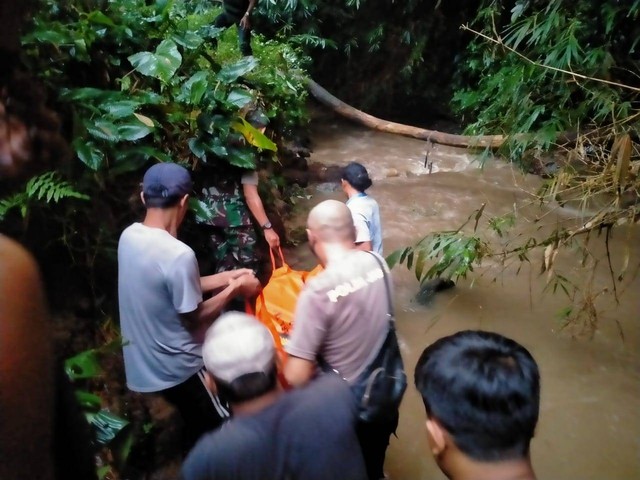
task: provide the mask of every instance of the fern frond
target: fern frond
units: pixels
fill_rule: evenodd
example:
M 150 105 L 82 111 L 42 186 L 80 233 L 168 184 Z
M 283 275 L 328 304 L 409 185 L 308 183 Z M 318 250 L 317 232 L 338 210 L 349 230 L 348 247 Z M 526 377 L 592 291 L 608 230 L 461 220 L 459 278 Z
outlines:
M 25 217 L 26 215 L 28 203 L 28 196 L 25 192 L 21 192 L 4 199 L 0 200 L 0 221 L 4 220 L 8 212 L 15 208 L 20 208 L 22 216 Z
M 57 203 L 61 198 L 75 198 L 89 200 L 88 196 L 76 191 L 70 183 L 60 179 L 56 171 L 50 171 L 33 178 L 27 183 L 26 192 L 29 198 L 41 200 L 45 198 L 46 203 L 51 203 L 52 200 Z
M 26 217 L 30 204 L 35 200 L 47 203 L 57 203 L 64 198 L 74 198 L 84 200 L 89 200 L 88 196 L 77 191 L 73 187 L 70 183 L 60 178 L 58 173 L 54 171 L 50 171 L 34 177 L 30 179 L 25 188 L 25 191 L 18 193 L 4 199 L 0 200 L 0 222 L 4 219 L 9 211 L 15 208 L 19 208 L 23 218 Z

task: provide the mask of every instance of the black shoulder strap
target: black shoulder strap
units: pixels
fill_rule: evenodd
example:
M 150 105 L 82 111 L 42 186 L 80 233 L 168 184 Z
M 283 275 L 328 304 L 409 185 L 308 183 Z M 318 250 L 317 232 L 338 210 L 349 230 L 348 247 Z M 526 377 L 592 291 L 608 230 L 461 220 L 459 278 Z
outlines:
M 394 314 L 392 300 L 392 295 L 391 288 L 389 284 L 389 279 L 384 266 L 382 262 L 374 252 L 367 251 L 376 261 L 382 271 L 387 297 L 387 311 L 389 318 L 390 322 L 393 322 L 394 318 Z

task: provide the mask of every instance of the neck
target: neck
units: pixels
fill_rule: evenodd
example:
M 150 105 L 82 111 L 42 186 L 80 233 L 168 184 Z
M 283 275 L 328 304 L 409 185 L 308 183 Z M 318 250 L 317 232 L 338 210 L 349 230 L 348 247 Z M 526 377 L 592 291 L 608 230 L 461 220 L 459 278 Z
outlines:
M 448 463 L 450 468 L 446 468 L 448 477 L 453 480 L 535 480 L 536 478 L 529 458 L 527 457 L 521 459 L 509 460 L 497 462 L 481 462 L 471 459 L 464 455 L 458 455 L 456 459 L 452 459 Z
M 177 238 L 177 232 L 179 223 L 178 212 L 176 208 L 167 209 L 151 208 L 147 210 L 143 223 L 143 225 L 152 228 L 158 228 L 166 231 Z
M 276 402 L 282 393 L 281 389 L 278 387 L 261 396 L 251 400 L 239 403 L 232 404 L 231 407 L 235 416 L 246 416 L 254 414 L 266 408 Z
M 323 247 L 325 259 L 325 265 L 336 261 L 340 261 L 344 256 L 346 254 L 354 249 L 354 244 L 351 242 L 338 242 L 334 243 L 325 243 Z
M 344 190 L 346 194 L 349 199 L 362 193 L 363 192 L 360 192 L 350 185 L 348 183 L 346 186 L 345 184 Z

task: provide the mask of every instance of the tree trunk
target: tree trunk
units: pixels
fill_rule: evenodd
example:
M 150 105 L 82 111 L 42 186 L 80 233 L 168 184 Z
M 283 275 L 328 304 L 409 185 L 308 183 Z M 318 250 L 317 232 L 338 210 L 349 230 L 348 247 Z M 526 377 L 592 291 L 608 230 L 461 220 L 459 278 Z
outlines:
M 402 135 L 428 141 L 439 144 L 457 147 L 472 148 L 499 148 L 505 141 L 507 137 L 500 135 L 466 136 L 446 133 L 402 124 L 383 120 L 361 111 L 347 104 L 334 96 L 321 86 L 311 79 L 307 83 L 309 92 L 321 103 L 347 119 L 379 131 Z

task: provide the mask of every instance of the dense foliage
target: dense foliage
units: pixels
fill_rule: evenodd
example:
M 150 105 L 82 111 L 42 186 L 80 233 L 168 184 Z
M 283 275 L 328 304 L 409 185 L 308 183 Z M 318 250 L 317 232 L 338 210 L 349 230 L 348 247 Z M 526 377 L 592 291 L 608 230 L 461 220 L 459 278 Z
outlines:
M 310 70 L 315 79 L 344 100 L 368 111 L 420 123 L 429 123 L 450 109 L 446 101 L 451 95 L 452 78 L 458 65 L 458 59 L 470 37 L 459 30 L 459 26 L 475 16 L 478 3 L 465 0 L 412 0 L 400 2 L 387 0 L 288 0 L 283 2 L 263 1 L 261 8 L 268 20 L 267 29 L 281 29 L 294 37 L 299 42 L 313 49 L 314 63 Z
M 555 141 L 559 132 L 586 130 L 610 125 L 619 133 L 639 128 L 640 122 L 637 116 L 640 97 L 640 81 L 638 77 L 640 44 L 640 1 L 575 2 L 518 0 L 514 1 L 485 0 L 470 26 L 487 37 L 477 36 L 470 45 L 458 73 L 460 88 L 455 94 L 454 103 L 472 133 L 534 133 L 534 142 L 547 146 Z
M 50 0 L 43 2 L 23 41 L 24 63 L 29 72 L 36 72 L 50 99 L 49 105 L 62 116 L 64 132 L 74 151 L 69 162 L 57 159 L 31 167 L 43 175 L 13 186 L 0 200 L 0 219 L 4 230 L 23 240 L 39 257 L 46 272 L 72 273 L 68 287 L 77 296 L 113 299 L 111 292 L 95 291 L 113 284 L 116 239 L 123 226 L 135 216 L 132 209 L 142 172 L 153 161 L 178 161 L 198 171 L 203 165 L 229 164 L 244 168 L 255 168 L 258 151 L 275 152 L 277 144 L 306 122 L 304 76 L 305 57 L 295 48 L 283 41 L 254 39 L 255 56 L 241 58 L 236 45 L 235 30 L 221 31 L 210 26 L 219 10 L 206 1 L 192 2 L 127 0 L 58 2 Z M 249 109 L 260 107 L 270 119 L 269 139 L 243 119 Z M 210 215 L 200 204 L 193 203 L 198 215 Z M 38 243 L 38 238 L 48 238 L 47 244 Z M 18 78 L 13 88 L 21 89 Z M 69 295 L 55 295 L 57 300 Z

